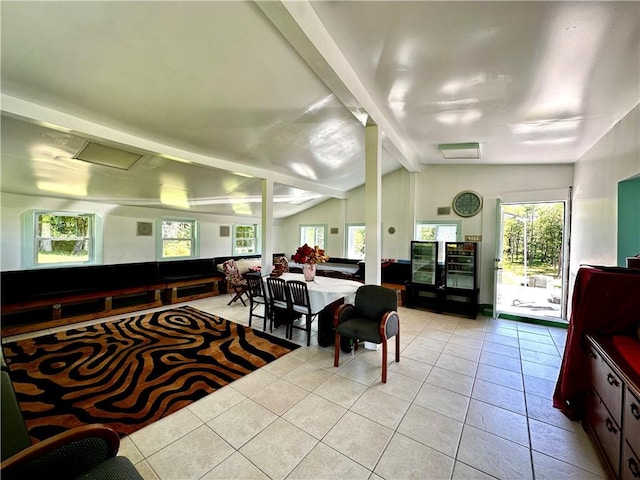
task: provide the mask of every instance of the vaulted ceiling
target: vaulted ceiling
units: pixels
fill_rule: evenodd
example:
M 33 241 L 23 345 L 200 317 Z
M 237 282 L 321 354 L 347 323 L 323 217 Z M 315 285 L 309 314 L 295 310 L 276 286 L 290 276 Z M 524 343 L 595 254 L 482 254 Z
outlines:
M 59 197 L 229 215 L 261 215 L 262 178 L 274 181 L 274 215 L 282 218 L 330 197 L 345 197 L 348 191 L 364 183 L 364 124 L 378 124 L 383 135 L 382 172 L 405 168 L 414 172 L 431 163 L 524 164 L 573 163 L 640 101 L 640 2 L 563 2 L 307 1 L 1 2 L 2 192 Z M 74 159 L 88 140 L 143 155 L 131 168 L 122 169 Z M 437 149 L 439 143 L 478 142 L 482 153 L 479 160 L 445 160 Z

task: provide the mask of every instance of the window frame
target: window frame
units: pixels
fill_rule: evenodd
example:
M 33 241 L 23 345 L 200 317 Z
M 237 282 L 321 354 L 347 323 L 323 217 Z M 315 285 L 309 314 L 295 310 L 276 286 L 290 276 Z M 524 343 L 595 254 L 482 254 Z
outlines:
M 345 253 L 349 259 L 353 259 L 364 260 L 366 255 L 366 227 L 365 223 L 350 223 L 345 225 Z M 365 245 L 364 243 L 365 251 L 360 258 L 358 255 L 354 257 L 350 256 L 350 239 L 352 228 L 360 228 L 364 231 L 365 239 Z
M 158 261 L 169 261 L 179 259 L 197 258 L 199 255 L 199 223 L 196 219 L 190 218 L 166 217 L 158 219 L 157 230 L 157 257 Z M 188 223 L 192 225 L 190 239 L 174 238 L 164 238 L 164 232 L 163 225 L 168 222 L 173 223 Z M 164 245 L 165 241 L 184 241 L 189 239 L 191 242 L 190 255 L 170 256 L 164 256 Z
M 420 226 L 430 225 L 439 226 L 449 226 L 456 225 L 456 239 L 451 241 L 462 242 L 462 220 L 425 220 L 423 221 L 416 221 L 414 228 L 414 240 L 419 241 L 424 241 L 418 237 L 418 230 Z M 444 263 L 445 259 L 445 252 L 444 243 L 451 240 L 439 240 L 425 240 L 428 241 L 438 241 L 438 263 Z
M 36 209 L 24 212 L 22 216 L 22 263 L 24 267 L 30 269 L 85 266 L 92 265 L 101 264 L 103 251 L 103 233 L 102 220 L 100 216 L 94 213 L 75 211 Z M 54 262 L 41 263 L 38 259 L 39 242 L 44 238 L 37 233 L 39 217 L 43 215 L 73 217 L 87 217 L 89 221 L 88 235 L 86 239 L 88 243 L 88 260 L 84 261 Z
M 252 256 L 261 254 L 261 232 L 260 225 L 256 223 L 237 223 L 232 226 L 232 243 L 231 247 L 233 256 Z M 237 231 L 238 227 L 252 227 L 254 230 L 254 252 L 239 252 L 236 243 L 238 239 L 237 235 Z
M 309 246 L 313 247 L 317 246 L 321 249 L 326 250 L 327 236 L 327 232 L 328 228 L 327 224 L 299 224 L 300 241 L 300 245 L 304 245 L 306 242 Z M 314 242 L 310 243 L 306 240 L 302 229 L 315 228 L 316 230 L 314 234 Z M 317 240 L 317 230 L 323 230 L 322 231 L 322 246 Z

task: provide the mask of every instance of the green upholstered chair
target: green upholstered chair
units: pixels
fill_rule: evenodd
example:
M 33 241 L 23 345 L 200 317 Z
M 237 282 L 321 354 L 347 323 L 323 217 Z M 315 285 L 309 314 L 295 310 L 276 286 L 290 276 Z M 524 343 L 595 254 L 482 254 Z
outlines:
M 75 479 L 144 480 L 128 457 L 117 456 L 120 439 L 115 431 L 103 425 L 90 425 L 74 428 L 34 444 L 31 443 L 8 372 L 2 368 L 1 374 L 2 426 L 2 462 L 0 466 L 0 476 L 3 480 L 26 479 L 32 480 L 56 478 L 61 479 Z
M 399 317 L 397 311 L 397 293 L 393 290 L 385 287 L 374 285 L 364 285 L 356 291 L 355 304 L 343 304 L 336 311 L 334 318 L 335 337 L 334 356 L 334 366 L 339 367 L 340 343 L 342 336 L 356 341 L 356 349 L 358 340 L 382 345 L 382 382 L 386 384 L 387 376 L 387 340 L 395 336 L 395 361 L 400 362 L 400 330 Z

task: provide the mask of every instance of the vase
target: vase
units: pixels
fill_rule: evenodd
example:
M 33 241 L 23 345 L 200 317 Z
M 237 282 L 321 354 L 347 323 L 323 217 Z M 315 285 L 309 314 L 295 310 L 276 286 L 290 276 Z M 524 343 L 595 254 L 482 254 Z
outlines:
M 316 264 L 309 264 L 309 263 L 303 265 L 303 271 L 304 277 L 307 282 L 310 282 L 314 280 L 316 273 Z

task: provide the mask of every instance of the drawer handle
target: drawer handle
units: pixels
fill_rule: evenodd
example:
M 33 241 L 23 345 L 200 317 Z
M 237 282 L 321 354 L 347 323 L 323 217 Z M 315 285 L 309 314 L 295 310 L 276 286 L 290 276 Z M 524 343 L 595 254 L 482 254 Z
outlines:
M 637 463 L 634 458 L 628 458 L 628 467 L 634 478 L 640 478 L 640 470 Z
M 609 373 L 607 376 L 607 380 L 610 385 L 615 386 L 619 386 L 620 384 L 618 380 L 616 379 L 612 373 Z
M 633 403 L 630 408 L 632 414 L 636 420 L 640 420 L 640 409 L 636 403 Z
M 609 432 L 614 433 L 612 434 L 617 434 L 618 430 L 615 427 L 611 419 L 609 418 L 608 417 L 605 423 L 605 424 Z

